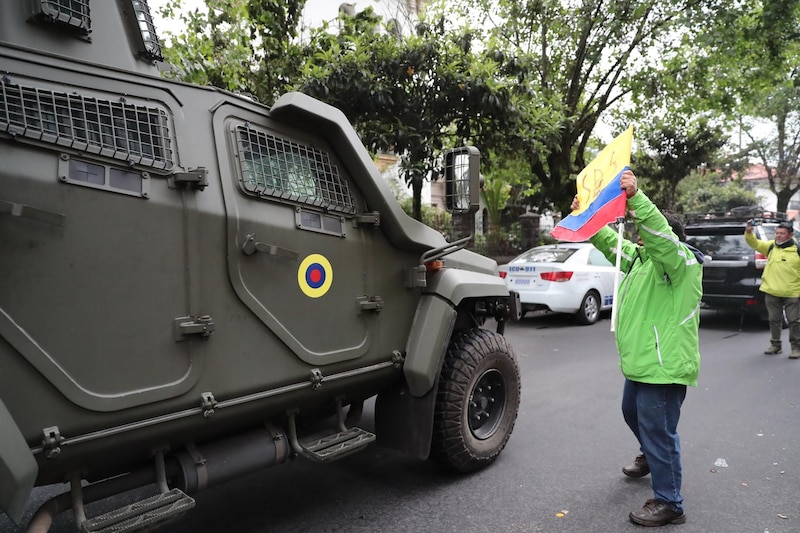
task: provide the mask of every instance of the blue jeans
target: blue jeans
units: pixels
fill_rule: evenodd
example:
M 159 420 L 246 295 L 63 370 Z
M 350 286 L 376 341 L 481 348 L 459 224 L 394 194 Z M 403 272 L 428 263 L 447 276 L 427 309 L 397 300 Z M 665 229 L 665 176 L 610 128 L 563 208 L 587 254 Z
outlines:
M 640 443 L 640 450 L 645 456 L 651 472 L 651 484 L 655 499 L 668 503 L 674 510 L 683 511 L 683 499 L 681 492 L 682 473 L 680 440 L 677 430 L 681 407 L 686 395 L 686 385 L 656 385 L 631 381 L 626 379 L 623 391 L 622 410 L 625 421 Z

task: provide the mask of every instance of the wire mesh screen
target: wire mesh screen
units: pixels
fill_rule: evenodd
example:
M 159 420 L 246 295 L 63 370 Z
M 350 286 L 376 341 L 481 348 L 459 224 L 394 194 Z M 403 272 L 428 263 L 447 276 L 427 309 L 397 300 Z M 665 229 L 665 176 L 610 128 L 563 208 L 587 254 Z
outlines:
M 133 7 L 141 35 L 143 40 L 144 48 L 143 54 L 151 60 L 163 61 L 162 47 L 158 38 L 150 9 L 146 1 L 140 0 L 133 0 Z
M 89 6 L 90 0 L 38 0 L 39 18 L 73 27 L 82 31 L 83 33 L 88 34 L 91 30 L 90 8 Z
M 245 126 L 238 126 L 236 132 L 242 178 L 242 185 L 245 190 L 261 197 L 272 197 L 322 207 L 328 210 L 348 214 L 356 213 L 356 209 L 346 180 L 342 178 L 336 165 L 332 163 L 327 153 L 317 148 L 279 137 Z
M 174 163 L 167 114 L 163 109 L 86 97 L 73 93 L 69 94 L 11 84 L 5 79 L 0 79 L 0 131 L 58 145 L 73 148 L 159 169 L 170 169 Z

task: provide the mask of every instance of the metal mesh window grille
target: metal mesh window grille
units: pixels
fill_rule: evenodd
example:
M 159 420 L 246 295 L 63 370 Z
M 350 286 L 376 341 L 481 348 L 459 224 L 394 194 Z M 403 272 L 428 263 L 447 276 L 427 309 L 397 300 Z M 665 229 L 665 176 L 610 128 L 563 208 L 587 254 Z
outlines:
M 74 93 L 70 94 L 11 84 L 0 78 L 0 131 L 15 135 L 69 147 L 85 152 L 98 154 L 159 169 L 170 169 L 174 163 L 167 114 L 163 109 L 82 96 Z
M 83 31 L 87 35 L 91 30 L 91 24 L 89 0 L 39 0 L 39 6 L 40 16 L 52 22 L 63 24 L 74 27 Z
M 327 153 L 317 148 L 279 137 L 245 126 L 237 126 L 236 133 L 243 187 L 246 191 L 262 197 L 270 197 L 293 201 L 320 207 L 332 211 L 348 214 L 354 214 L 356 210 L 347 182 L 339 173 L 338 167 L 332 163 Z
M 134 11 L 142 38 L 144 46 L 143 54 L 151 60 L 163 61 L 162 47 L 158 37 L 149 6 L 145 0 L 133 0 L 133 7 Z

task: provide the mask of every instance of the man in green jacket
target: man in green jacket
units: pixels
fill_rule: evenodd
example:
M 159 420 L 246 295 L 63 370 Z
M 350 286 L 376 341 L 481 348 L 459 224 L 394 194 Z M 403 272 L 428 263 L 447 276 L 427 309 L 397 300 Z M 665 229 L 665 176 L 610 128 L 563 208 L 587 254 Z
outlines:
M 745 231 L 745 240 L 749 246 L 768 257 L 762 276 L 761 291 L 765 293 L 765 302 L 767 310 L 771 336 L 770 347 L 763 353 L 773 355 L 782 353 L 781 333 L 784 308 L 789 326 L 789 337 L 791 348 L 790 358 L 795 359 L 800 358 L 800 290 L 800 259 L 796 242 L 793 237 L 793 228 L 790 222 L 781 222 L 775 230 L 775 239 L 768 241 L 759 240 L 754 234 L 752 223 L 748 220 Z
M 698 343 L 699 314 L 702 291 L 702 253 L 686 244 L 682 225 L 675 215 L 662 213 L 637 186 L 635 176 L 629 169 L 621 175 L 620 186 L 626 191 L 628 215 L 634 219 L 639 237 L 638 245 L 623 239 L 621 254 L 621 269 L 625 274 L 619 290 L 615 329 L 621 369 L 625 379 L 622 401 L 622 410 L 625 421 L 639 442 L 641 454 L 622 472 L 631 477 L 641 477 L 650 474 L 654 497 L 628 515 L 633 522 L 647 526 L 685 523 L 685 517 L 681 492 L 682 471 L 680 442 L 677 427 L 687 386 L 696 386 L 700 362 Z M 615 263 L 618 240 L 617 233 L 606 226 L 589 240 L 611 261 Z

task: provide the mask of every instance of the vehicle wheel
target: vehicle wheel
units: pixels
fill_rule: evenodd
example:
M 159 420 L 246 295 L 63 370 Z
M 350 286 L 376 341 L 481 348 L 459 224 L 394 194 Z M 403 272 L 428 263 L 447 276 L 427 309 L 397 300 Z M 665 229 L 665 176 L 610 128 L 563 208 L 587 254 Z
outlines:
M 460 334 L 451 341 L 440 376 L 436 401 L 431 458 L 445 468 L 459 472 L 471 472 L 486 466 L 495 460 L 506 444 L 514 427 L 520 401 L 520 373 L 513 350 L 502 335 L 482 329 L 473 329 Z
M 579 324 L 586 325 L 594 324 L 599 319 L 600 311 L 600 299 L 599 295 L 596 291 L 592 290 L 585 295 L 583 299 L 580 307 L 576 315 L 576 320 Z

